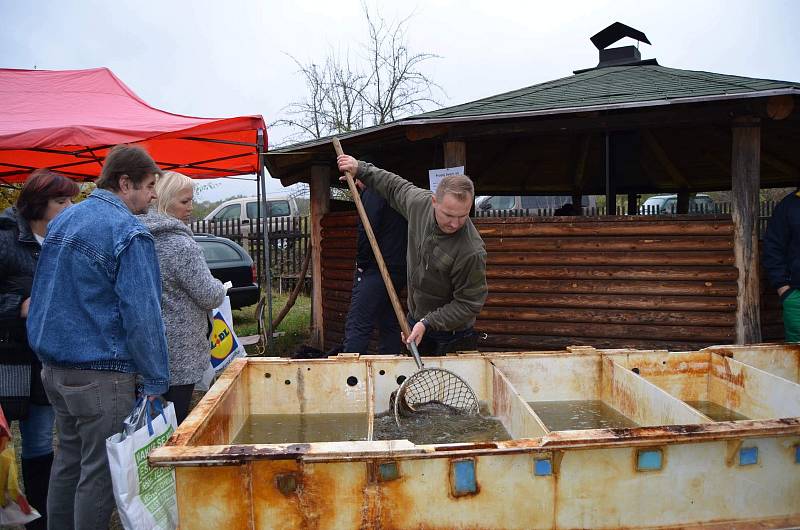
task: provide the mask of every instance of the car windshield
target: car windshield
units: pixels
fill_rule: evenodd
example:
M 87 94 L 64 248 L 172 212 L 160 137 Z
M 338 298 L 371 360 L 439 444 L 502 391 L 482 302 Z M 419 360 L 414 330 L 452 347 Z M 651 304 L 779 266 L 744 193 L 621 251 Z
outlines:
M 267 201 L 267 212 L 269 217 L 280 216 L 290 216 L 290 206 L 288 200 L 273 200 L 271 201 Z M 247 202 L 247 212 L 248 218 L 258 218 L 258 201 Z
M 219 212 L 213 217 L 216 219 L 239 219 L 241 215 L 241 204 L 234 204 L 226 207 Z
M 203 251 L 207 262 L 215 262 L 241 260 L 240 254 L 226 243 L 212 240 L 203 240 L 198 241 Z
M 482 201 L 481 206 L 482 209 L 510 209 L 514 207 L 515 201 L 515 196 L 488 196 Z
M 664 197 L 651 197 L 646 200 L 643 204 L 643 206 L 660 206 L 664 204 L 664 203 L 667 199 Z

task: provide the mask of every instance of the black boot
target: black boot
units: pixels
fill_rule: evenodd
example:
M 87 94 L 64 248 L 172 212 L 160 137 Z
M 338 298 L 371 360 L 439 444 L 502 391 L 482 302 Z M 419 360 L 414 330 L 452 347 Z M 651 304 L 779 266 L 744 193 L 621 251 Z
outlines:
M 46 530 L 47 526 L 47 519 L 46 515 L 47 505 L 47 496 L 51 469 L 54 455 L 51 453 L 43 456 L 27 459 L 22 459 L 22 474 L 25 492 L 26 497 L 30 505 L 34 507 L 40 513 L 42 517 L 32 522 L 25 525 L 26 529 L 31 530 Z

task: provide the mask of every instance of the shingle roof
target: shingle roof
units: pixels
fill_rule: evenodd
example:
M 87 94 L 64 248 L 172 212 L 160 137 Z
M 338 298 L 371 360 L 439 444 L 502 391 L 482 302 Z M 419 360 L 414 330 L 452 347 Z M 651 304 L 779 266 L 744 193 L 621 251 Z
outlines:
M 570 76 L 459 105 L 432 111 L 407 118 L 414 119 L 453 118 L 583 107 L 709 96 L 720 96 L 761 92 L 773 90 L 794 88 L 800 92 L 800 83 L 743 77 L 707 72 L 675 69 L 656 65 L 637 65 L 612 67 L 590 70 Z
M 653 64 L 640 64 L 635 65 L 608 67 L 583 71 L 574 75 L 474 101 L 403 118 L 396 121 L 338 135 L 341 139 L 358 137 L 377 131 L 401 125 L 418 125 L 428 120 L 432 121 L 453 119 L 457 121 L 465 119 L 531 113 L 558 113 L 559 109 L 589 110 L 617 105 L 633 106 L 674 102 L 696 98 L 756 97 L 777 90 L 789 91 L 800 95 L 800 82 L 759 79 L 708 72 L 675 69 Z M 329 143 L 331 137 L 304 141 L 269 150 L 274 154 L 291 152 Z

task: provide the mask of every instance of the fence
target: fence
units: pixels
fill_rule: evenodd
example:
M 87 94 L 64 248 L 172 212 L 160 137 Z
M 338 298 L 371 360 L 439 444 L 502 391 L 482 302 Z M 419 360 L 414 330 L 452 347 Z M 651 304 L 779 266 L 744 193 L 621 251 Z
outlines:
M 310 244 L 309 217 L 275 218 L 271 224 L 269 238 L 269 265 L 273 279 L 277 279 L 279 289 L 283 288 L 284 282 L 298 281 L 303 260 Z M 242 225 L 240 219 L 228 219 L 216 221 L 197 220 L 191 223 L 192 230 L 196 233 L 204 233 L 227 238 L 244 247 L 256 264 L 258 276 L 263 284 L 264 272 L 264 244 L 260 222 L 256 226 L 256 232 L 251 232 L 249 224 Z
M 475 218 L 538 217 L 551 217 L 563 215 L 554 208 L 531 208 L 527 209 L 489 210 L 475 210 Z M 732 208 L 731 203 L 701 204 L 695 205 L 689 209 L 688 215 L 730 215 Z M 759 237 L 763 236 L 768 221 L 772 214 L 777 203 L 776 201 L 762 201 L 759 206 Z M 673 215 L 677 213 L 674 207 L 666 208 L 648 205 L 642 205 L 635 215 L 647 216 L 658 215 Z M 608 209 L 604 206 L 582 207 L 582 215 L 587 217 L 606 216 Z M 614 215 L 621 216 L 629 215 L 625 206 L 617 206 Z

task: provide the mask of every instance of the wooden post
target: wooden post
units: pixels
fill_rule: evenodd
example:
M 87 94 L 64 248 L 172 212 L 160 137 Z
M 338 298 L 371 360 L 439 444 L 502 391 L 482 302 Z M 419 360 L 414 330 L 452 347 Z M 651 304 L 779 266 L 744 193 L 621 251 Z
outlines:
M 734 226 L 734 247 L 735 263 L 738 270 L 738 284 L 736 322 L 736 339 L 738 344 L 757 343 L 761 341 L 760 317 L 758 234 L 761 136 L 759 119 L 755 118 L 737 118 L 732 125 L 732 218 Z
M 614 181 L 612 171 L 611 136 L 609 132 L 605 132 L 605 180 L 606 202 L 606 215 L 616 215 L 616 195 Z
M 675 213 L 680 214 L 689 214 L 689 209 L 690 195 L 688 191 L 683 189 L 678 192 L 677 196 L 676 205 L 676 209 Z
M 466 171 L 466 145 L 464 141 L 445 141 L 443 150 L 444 154 L 444 167 L 451 167 L 464 166 Z
M 464 166 L 464 173 L 467 174 L 466 159 L 466 143 L 463 141 L 445 141 L 443 144 L 443 149 L 444 167 L 448 168 L 453 167 Z M 470 210 L 470 217 L 475 217 L 475 203 L 474 196 Z
M 574 172 L 572 202 L 577 215 L 583 215 L 582 202 L 584 183 L 586 172 L 586 163 L 588 155 L 591 137 L 587 134 L 580 139 L 579 151 Z
M 638 213 L 637 205 L 638 199 L 638 194 L 634 193 L 627 193 L 627 215 L 637 215 Z
M 322 270 L 321 249 L 322 245 L 321 224 L 322 217 L 329 212 L 330 204 L 330 167 L 316 165 L 311 167 L 310 192 L 311 239 L 312 251 L 312 317 L 309 344 L 319 349 L 325 349 L 324 340 L 324 325 L 322 301 Z

